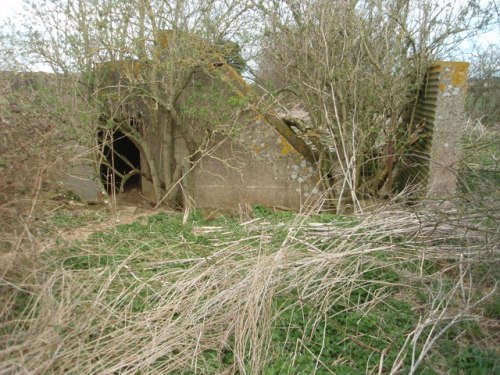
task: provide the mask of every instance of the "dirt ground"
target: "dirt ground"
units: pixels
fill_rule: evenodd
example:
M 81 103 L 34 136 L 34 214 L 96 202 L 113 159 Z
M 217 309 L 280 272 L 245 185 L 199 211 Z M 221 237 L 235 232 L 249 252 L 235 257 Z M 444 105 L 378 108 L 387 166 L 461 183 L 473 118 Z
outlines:
M 45 216 L 45 212 L 55 212 L 62 210 L 73 212 L 82 212 L 93 213 L 97 212 L 102 216 L 100 221 L 91 220 L 82 226 L 74 225 L 60 226 L 53 230 L 50 234 L 37 237 L 35 233 L 31 233 L 27 226 L 23 236 L 27 239 L 24 245 L 19 244 L 10 251 L 0 254 L 0 278 L 8 272 L 14 269 L 19 262 L 25 263 L 28 259 L 35 259 L 37 255 L 54 247 L 61 242 L 85 241 L 93 232 L 107 231 L 118 225 L 127 224 L 156 212 L 169 210 L 163 207 L 157 208 L 143 197 L 138 189 L 132 189 L 116 196 L 116 206 L 113 207 L 104 203 L 99 205 L 89 205 L 71 200 L 60 200 L 52 195 L 40 197 L 34 206 L 36 210 Z M 51 221 L 49 216 L 45 221 Z
M 128 224 L 138 219 L 138 218 L 147 216 L 152 213 L 167 210 L 162 207 L 156 209 L 154 204 L 145 199 L 138 188 L 135 188 L 116 195 L 116 206 L 110 209 L 107 219 L 103 222 L 99 223 L 91 223 L 82 227 L 63 230 L 58 234 L 61 240 L 70 242 L 77 240 L 83 241 L 87 239 L 90 234 L 95 232 L 107 230 L 117 225 Z

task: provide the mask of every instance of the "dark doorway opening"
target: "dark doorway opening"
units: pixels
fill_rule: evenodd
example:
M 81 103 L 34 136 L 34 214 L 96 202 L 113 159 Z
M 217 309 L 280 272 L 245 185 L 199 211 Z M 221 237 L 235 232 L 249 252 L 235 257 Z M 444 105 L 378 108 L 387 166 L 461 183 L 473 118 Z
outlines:
M 116 192 L 123 192 L 138 188 L 141 189 L 141 164 L 140 151 L 134 142 L 129 138 L 120 130 L 116 130 L 112 133 L 101 130 L 98 135 L 101 148 L 103 155 L 103 160 L 100 166 L 100 173 L 102 182 L 109 193 Z

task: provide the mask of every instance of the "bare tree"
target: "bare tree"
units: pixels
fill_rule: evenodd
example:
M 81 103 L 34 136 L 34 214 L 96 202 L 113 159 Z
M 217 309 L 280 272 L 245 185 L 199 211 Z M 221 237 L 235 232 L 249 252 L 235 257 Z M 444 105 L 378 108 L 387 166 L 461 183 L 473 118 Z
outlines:
M 215 128 L 220 129 L 229 118 L 217 115 L 217 109 L 207 109 L 212 103 L 204 103 L 208 113 L 195 125 L 184 105 L 196 80 L 206 80 L 222 74 L 234 74 L 233 70 L 226 67 L 215 69 L 222 65 L 233 64 L 236 70 L 242 70 L 244 63 L 240 54 L 240 43 L 244 43 L 246 34 L 253 26 L 249 11 L 253 5 L 249 0 L 218 1 L 184 0 L 169 2 L 154 0 L 125 0 L 83 1 L 50 0 L 43 2 L 27 1 L 27 13 L 34 21 L 16 35 L 20 42 L 22 59 L 49 67 L 55 72 L 77 80 L 87 123 L 88 137 L 103 145 L 116 128 L 132 140 L 145 158 L 147 172 L 132 168 L 132 174 L 141 173 L 152 182 L 157 202 L 168 192 L 174 201 L 177 196 L 178 181 L 182 173 L 179 161 L 175 159 L 174 138 L 180 134 L 186 142 L 189 154 L 196 156 L 202 144 Z M 151 136 L 162 140 L 162 158 L 154 157 L 150 142 Z M 203 128 L 192 128 L 204 124 Z M 121 177 L 123 182 L 129 175 Z
M 416 133 L 412 121 L 411 110 L 430 63 L 445 54 L 467 36 L 488 24 L 491 16 L 474 0 L 460 6 L 429 0 L 345 1 L 307 0 L 263 1 L 259 4 L 266 23 L 265 47 L 262 51 L 262 65 L 266 65 L 267 80 L 278 80 L 278 99 L 291 98 L 304 107 L 310 118 L 310 125 L 315 132 L 309 138 L 319 151 L 318 159 L 325 178 L 338 208 L 346 197 L 356 205 L 360 197 L 381 196 L 391 192 L 393 174 L 399 155 L 406 152 Z
M 471 59 L 470 76 L 471 76 L 468 95 L 467 108 L 472 117 L 481 118 L 483 124 L 491 126 L 500 122 L 500 112 L 499 108 L 500 100 L 500 53 L 497 45 L 489 45 L 485 49 L 475 52 Z

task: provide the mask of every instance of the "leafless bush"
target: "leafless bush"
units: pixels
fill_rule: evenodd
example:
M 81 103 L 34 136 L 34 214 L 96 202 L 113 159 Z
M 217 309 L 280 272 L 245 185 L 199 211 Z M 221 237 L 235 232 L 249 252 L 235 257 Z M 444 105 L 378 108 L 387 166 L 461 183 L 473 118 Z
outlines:
M 400 156 L 411 152 L 411 143 L 418 138 L 411 114 L 429 65 L 437 59 L 443 58 L 461 40 L 487 25 L 492 15 L 475 1 L 452 7 L 430 0 L 358 1 L 338 1 L 320 0 L 300 1 L 259 1 L 266 25 L 261 62 L 264 81 L 270 82 L 269 93 L 286 105 L 290 102 L 301 104 L 309 114 L 311 131 L 305 134 L 319 151 L 319 167 L 338 201 L 337 208 L 342 202 L 342 198 L 349 198 L 358 209 L 360 197 L 380 197 L 392 193 L 393 173 Z
M 57 191 L 57 181 L 60 176 L 60 169 L 65 163 L 65 142 L 68 136 L 68 128 L 72 123 L 68 115 L 72 103 L 59 95 L 61 87 L 57 76 L 41 73 L 24 73 L 2 72 L 0 92 L 0 124 L 1 140 L 0 169 L 2 176 L 2 183 L 0 187 L 0 225 L 1 253 L 16 252 L 34 248 L 37 236 L 35 229 L 40 212 L 38 208 L 41 202 L 45 201 L 47 190 Z

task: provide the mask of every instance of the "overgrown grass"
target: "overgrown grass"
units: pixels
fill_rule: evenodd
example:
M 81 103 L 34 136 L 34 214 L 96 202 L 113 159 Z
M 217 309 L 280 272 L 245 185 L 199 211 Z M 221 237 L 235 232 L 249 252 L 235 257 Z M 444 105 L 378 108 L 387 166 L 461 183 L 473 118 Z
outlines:
M 482 344 L 489 337 L 479 323 L 483 308 L 494 316 L 499 294 L 480 303 L 495 287 L 495 276 L 488 278 L 499 254 L 489 235 L 497 233 L 472 217 L 454 214 L 445 221 L 433 211 L 420 209 L 418 213 L 395 207 L 357 216 L 301 215 L 255 207 L 252 218 L 245 220 L 228 215 L 205 216 L 195 211 L 184 224 L 182 213 L 163 212 L 93 234 L 85 241 L 66 242 L 40 255 L 37 266 L 28 274 L 7 275 L 1 282 L 2 296 L 0 339 L 0 372 L 61 373 L 211 373 L 290 374 L 439 373 L 444 369 L 466 374 L 472 366 L 486 374 L 499 370 L 494 350 Z M 477 272 L 483 275 L 477 286 Z
M 163 212 L 141 217 L 130 224 L 111 226 L 82 240 L 59 238 L 52 247 L 39 254 L 28 253 L 0 278 L 0 374 L 22 373 L 225 374 L 500 374 L 498 328 L 500 316 L 498 202 L 498 142 L 493 134 L 480 135 L 476 129 L 469 134 L 461 175 L 460 196 L 452 209 L 438 209 L 436 205 L 401 206 L 389 205 L 364 214 L 347 216 L 282 212 L 259 206 L 243 214 L 192 212 L 187 218 L 180 212 Z M 34 226 L 44 239 L 75 228 L 105 222 L 110 216 L 106 211 L 77 209 L 58 204 L 46 213 L 33 212 Z
M 468 130 L 464 135 L 463 140 L 464 148 L 462 158 L 460 178 L 460 188 L 463 194 L 481 194 L 484 198 L 491 199 L 497 199 L 497 193 L 500 188 L 500 138 L 497 131 L 490 131 L 479 121 L 471 121 L 468 125 Z

